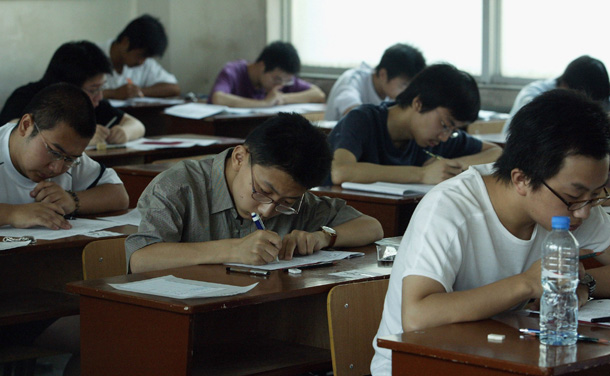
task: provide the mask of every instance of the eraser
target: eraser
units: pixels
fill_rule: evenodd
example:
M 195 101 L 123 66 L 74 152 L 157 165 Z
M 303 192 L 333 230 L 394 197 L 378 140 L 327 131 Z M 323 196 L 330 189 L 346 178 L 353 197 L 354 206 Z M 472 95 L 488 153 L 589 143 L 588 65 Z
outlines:
M 300 269 L 296 268 L 290 268 L 289 270 L 288 268 L 288 273 L 293 274 L 300 274 L 303 272 Z
M 503 342 L 506 336 L 502 334 L 496 334 L 490 333 L 487 338 L 489 342 Z

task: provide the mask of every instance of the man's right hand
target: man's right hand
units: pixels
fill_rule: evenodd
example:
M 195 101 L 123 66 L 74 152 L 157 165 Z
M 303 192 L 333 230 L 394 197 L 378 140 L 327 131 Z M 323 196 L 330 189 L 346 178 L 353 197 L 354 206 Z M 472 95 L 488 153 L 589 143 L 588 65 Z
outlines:
M 424 173 L 422 179 L 422 184 L 437 184 L 443 181 L 455 176 L 459 174 L 463 171 L 463 166 L 459 162 L 449 159 L 443 159 L 437 160 L 427 161 L 424 165 Z
M 282 85 L 274 87 L 266 96 L 264 101 L 268 103 L 269 107 L 270 106 L 282 105 L 285 104 L 284 93 L 280 90 L 284 87 Z
M 275 261 L 282 246 L 282 239 L 277 233 L 266 230 L 258 230 L 240 239 L 238 246 L 234 250 L 237 262 L 250 265 L 263 265 Z
M 64 217 L 65 214 L 63 209 L 59 205 L 52 203 L 37 202 L 35 203 L 16 205 L 12 205 L 12 208 L 9 214 L 8 223 L 15 228 L 28 228 L 36 226 L 43 226 L 53 230 L 66 229 L 72 228 L 71 224 Z

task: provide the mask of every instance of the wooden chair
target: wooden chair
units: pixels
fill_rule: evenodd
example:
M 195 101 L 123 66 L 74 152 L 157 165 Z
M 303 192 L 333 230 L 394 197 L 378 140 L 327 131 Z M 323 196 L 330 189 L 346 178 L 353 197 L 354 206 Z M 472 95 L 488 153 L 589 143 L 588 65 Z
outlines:
M 374 352 L 372 341 L 378 329 L 382 314 L 384 301 L 388 286 L 389 279 L 371 281 L 340 285 L 331 289 L 327 301 L 327 311 L 329 326 L 333 371 L 334 376 L 351 375 L 370 375 L 370 365 Z
M 91 242 L 84 247 L 82 255 L 83 275 L 85 280 L 104 278 L 114 276 L 127 274 L 127 269 L 125 251 L 124 238 L 109 239 L 99 240 Z

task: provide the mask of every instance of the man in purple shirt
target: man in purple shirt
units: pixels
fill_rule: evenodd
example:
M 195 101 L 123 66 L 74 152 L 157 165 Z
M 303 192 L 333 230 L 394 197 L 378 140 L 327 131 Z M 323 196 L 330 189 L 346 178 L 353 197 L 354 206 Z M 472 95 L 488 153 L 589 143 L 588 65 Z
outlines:
M 242 60 L 233 61 L 226 64 L 218 75 L 208 100 L 209 103 L 224 105 L 232 107 L 266 107 L 294 103 L 301 103 L 324 102 L 325 98 L 324 92 L 317 86 L 304 81 L 294 76 L 300 71 L 300 60 L 297 52 L 293 45 L 286 42 L 276 41 L 265 47 L 256 61 L 252 63 Z

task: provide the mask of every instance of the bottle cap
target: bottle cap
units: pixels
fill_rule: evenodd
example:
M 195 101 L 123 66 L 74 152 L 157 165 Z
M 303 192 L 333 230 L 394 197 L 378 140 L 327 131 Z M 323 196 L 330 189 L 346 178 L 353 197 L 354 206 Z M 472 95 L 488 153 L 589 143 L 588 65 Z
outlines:
M 555 229 L 559 229 L 568 230 L 569 228 L 570 222 L 570 218 L 566 216 L 553 216 L 552 219 L 552 228 Z

